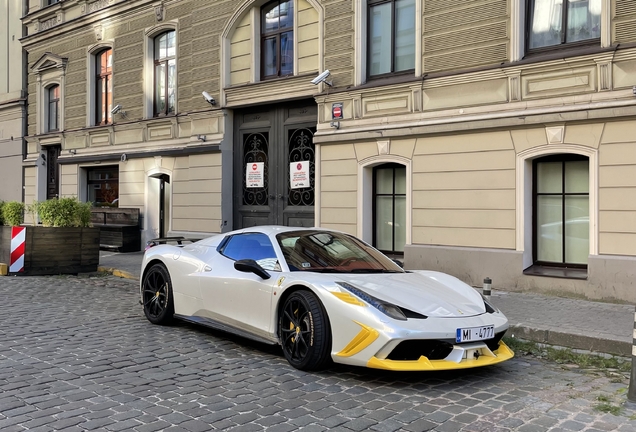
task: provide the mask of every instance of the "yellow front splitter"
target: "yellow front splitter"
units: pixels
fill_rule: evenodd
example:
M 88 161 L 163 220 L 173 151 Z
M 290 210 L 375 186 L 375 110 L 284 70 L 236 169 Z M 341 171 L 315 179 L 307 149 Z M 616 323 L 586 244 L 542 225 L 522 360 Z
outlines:
M 429 371 L 452 370 L 472 368 L 496 364 L 510 359 L 514 357 L 514 353 L 505 343 L 500 342 L 499 348 L 493 352 L 496 357 L 482 356 L 476 359 L 464 359 L 458 363 L 452 361 L 442 360 L 430 360 L 426 357 L 422 356 L 417 360 L 409 361 L 387 360 L 381 360 L 375 357 L 371 358 L 367 364 L 367 367 L 371 368 L 396 371 Z

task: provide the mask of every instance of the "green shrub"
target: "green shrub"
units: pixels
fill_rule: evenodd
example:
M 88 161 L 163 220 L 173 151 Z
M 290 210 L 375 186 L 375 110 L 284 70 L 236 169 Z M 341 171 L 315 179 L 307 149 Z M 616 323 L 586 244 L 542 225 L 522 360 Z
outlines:
M 0 201 L 0 226 L 4 225 L 3 210 L 3 209 L 5 202 L 1 200 Z
M 45 227 L 90 227 L 90 216 L 91 202 L 85 203 L 81 202 L 75 197 L 70 198 L 68 197 L 39 202 L 37 205 L 37 210 L 40 220 Z
M 10 201 L 5 203 L 2 207 L 2 216 L 5 224 L 11 226 L 20 226 L 24 221 L 24 212 L 25 208 L 24 203 L 16 201 Z
M 33 203 L 27 205 L 26 208 L 26 213 L 30 215 L 32 222 L 34 226 L 37 224 L 37 220 L 39 203 L 38 201 L 34 201 Z

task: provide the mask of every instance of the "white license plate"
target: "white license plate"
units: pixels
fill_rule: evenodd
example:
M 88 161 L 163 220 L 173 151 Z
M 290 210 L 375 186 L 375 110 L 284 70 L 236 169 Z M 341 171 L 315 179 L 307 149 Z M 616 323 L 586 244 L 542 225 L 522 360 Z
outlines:
M 490 326 L 477 327 L 469 328 L 458 328 L 456 332 L 456 342 L 458 343 L 476 341 L 494 338 L 494 326 L 490 325 Z

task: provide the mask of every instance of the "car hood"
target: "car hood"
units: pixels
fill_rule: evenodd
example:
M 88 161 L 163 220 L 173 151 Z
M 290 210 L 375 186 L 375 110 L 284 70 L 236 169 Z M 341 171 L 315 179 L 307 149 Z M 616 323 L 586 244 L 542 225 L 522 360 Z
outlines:
M 464 317 L 482 314 L 486 312 L 484 302 L 480 294 L 473 288 L 456 278 L 445 273 L 423 271 L 391 274 L 339 275 L 338 279 L 354 286 L 379 299 L 430 317 Z

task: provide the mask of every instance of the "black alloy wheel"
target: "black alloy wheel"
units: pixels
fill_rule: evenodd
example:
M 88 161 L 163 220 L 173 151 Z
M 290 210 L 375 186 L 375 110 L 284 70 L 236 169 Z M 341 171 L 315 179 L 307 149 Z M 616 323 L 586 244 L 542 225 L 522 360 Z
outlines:
M 159 324 L 163 325 L 168 324 L 172 321 L 174 314 L 173 294 L 172 293 L 171 280 L 168 272 L 164 265 L 160 264 L 154 264 L 144 276 L 142 287 L 142 297 L 144 313 L 149 321 L 154 324 Z
M 331 360 L 331 334 L 329 321 L 322 305 L 315 295 L 308 291 L 295 291 L 285 301 L 280 312 L 279 323 L 279 337 L 285 357 L 292 366 L 301 370 L 318 370 L 327 366 Z

